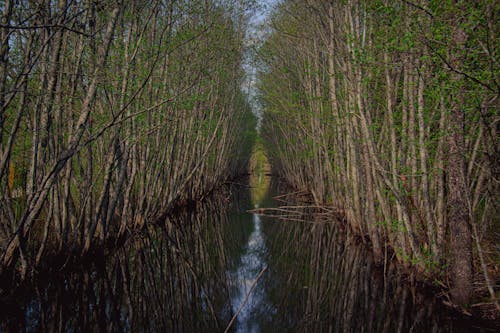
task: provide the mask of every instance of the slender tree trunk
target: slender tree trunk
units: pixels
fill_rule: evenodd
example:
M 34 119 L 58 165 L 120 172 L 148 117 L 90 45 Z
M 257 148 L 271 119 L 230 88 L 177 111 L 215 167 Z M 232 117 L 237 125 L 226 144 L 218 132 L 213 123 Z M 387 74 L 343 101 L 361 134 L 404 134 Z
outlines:
M 447 203 L 448 209 L 448 219 L 450 234 L 450 248 L 452 257 L 451 266 L 452 288 L 451 292 L 453 301 L 462 306 L 468 305 L 471 297 L 473 272 L 472 261 L 472 249 L 471 226 L 469 218 L 469 190 L 466 177 L 465 144 L 464 134 L 465 126 L 465 111 L 463 107 L 465 103 L 465 88 L 464 79 L 459 73 L 451 72 L 452 80 L 457 86 L 455 93 L 452 97 L 449 124 L 448 148 L 449 146 L 447 169 L 449 194 Z M 467 35 L 461 28 L 454 28 L 453 35 L 454 49 L 452 53 L 451 64 L 455 70 L 460 68 L 463 60 Z

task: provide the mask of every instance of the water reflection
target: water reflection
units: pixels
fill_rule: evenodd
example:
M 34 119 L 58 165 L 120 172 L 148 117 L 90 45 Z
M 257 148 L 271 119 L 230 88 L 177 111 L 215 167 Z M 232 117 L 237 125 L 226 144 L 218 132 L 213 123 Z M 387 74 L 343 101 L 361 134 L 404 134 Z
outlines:
M 311 211 L 294 210 L 293 220 L 262 217 L 245 212 L 256 204 L 265 207 L 277 206 L 270 194 L 251 196 L 247 187 L 241 187 L 236 191 L 219 196 L 193 210 L 186 209 L 160 227 L 154 227 L 135 237 L 104 260 L 97 259 L 92 263 L 61 272 L 57 271 L 41 275 L 37 280 L 14 290 L 0 290 L 0 332 L 222 332 L 249 295 L 231 330 L 237 332 L 447 332 L 489 331 L 477 327 L 471 322 L 450 314 L 433 296 L 421 292 L 389 262 L 383 267 L 375 267 L 369 251 L 337 223 L 332 220 L 316 220 Z M 250 294 L 251 288 L 262 267 L 269 267 Z
M 134 238 L 110 257 L 106 262 L 96 262 L 66 274 L 52 273 L 16 291 L 10 296 L 3 296 L 0 300 L 0 330 L 6 332 L 58 332 L 221 332 L 232 316 L 232 310 L 229 293 L 232 282 L 227 277 L 227 268 L 238 263 L 227 254 L 241 252 L 242 245 L 248 236 L 240 223 L 235 224 L 229 223 L 229 216 L 235 216 L 242 207 L 233 207 L 233 214 L 229 214 L 227 195 L 207 203 L 195 211 L 191 208 L 183 211 L 176 217 L 168 220 L 164 226 L 152 228 Z M 242 215 L 230 220 L 243 223 L 247 216 Z
M 282 332 L 465 332 L 476 331 L 493 332 L 495 328 L 479 327 L 477 323 L 452 313 L 440 303 L 434 292 L 426 293 L 423 286 L 411 281 L 411 277 L 402 273 L 389 261 L 382 267 L 376 267 L 369 250 L 341 224 L 332 220 L 325 220 L 323 215 L 316 218 L 310 209 L 306 210 L 291 208 L 293 219 L 263 218 L 263 229 L 267 239 L 268 250 L 266 260 L 271 270 L 262 283 L 271 305 L 276 309 L 272 318 L 263 317 L 261 321 L 262 332 L 271 332 L 277 328 Z M 271 207 L 277 204 L 267 202 Z M 294 207 L 298 203 L 291 203 Z
M 264 308 L 268 309 L 265 288 L 257 288 L 257 278 L 266 266 L 264 259 L 267 250 L 261 228 L 261 219 L 257 214 L 252 215 L 254 229 L 247 242 L 244 255 L 241 258 L 240 263 L 235 272 L 232 273 L 236 282 L 232 304 L 234 313 L 237 313 L 237 319 L 236 332 L 245 333 L 243 332 L 256 333 L 260 332 L 259 318 L 259 314 Z M 255 288 L 251 288 L 255 285 Z

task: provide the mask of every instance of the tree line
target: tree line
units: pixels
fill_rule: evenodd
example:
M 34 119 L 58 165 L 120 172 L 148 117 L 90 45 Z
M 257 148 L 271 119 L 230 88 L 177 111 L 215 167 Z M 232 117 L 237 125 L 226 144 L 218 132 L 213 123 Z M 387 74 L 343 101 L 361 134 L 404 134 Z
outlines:
M 497 1 L 357 0 L 335 1 L 304 0 L 286 0 L 277 6 L 264 30 L 265 40 L 257 51 L 260 65 L 259 87 L 263 113 L 262 129 L 274 170 L 297 188 L 309 190 L 317 203 L 336 206 L 355 232 L 369 239 L 376 257 L 381 260 L 390 249 L 399 261 L 430 277 L 449 278 L 453 302 L 462 305 L 470 304 L 474 281 L 480 281 L 476 296 L 489 296 L 495 301 L 494 278 L 499 275 L 495 263 L 495 243 L 498 237 L 494 232 L 498 214 L 499 173 L 497 128 L 500 85 L 498 23 L 500 7 Z
M 178 0 L 125 1 L 121 0 L 57 0 L 43 1 L 5 0 L 0 6 L 0 272 L 16 266 L 23 275 L 48 256 L 61 253 L 86 254 L 97 246 L 108 244 L 149 223 L 162 221 L 170 210 L 179 203 L 198 199 L 246 168 L 256 121 L 240 88 L 243 80 L 241 65 L 244 53 L 245 5 L 242 1 Z

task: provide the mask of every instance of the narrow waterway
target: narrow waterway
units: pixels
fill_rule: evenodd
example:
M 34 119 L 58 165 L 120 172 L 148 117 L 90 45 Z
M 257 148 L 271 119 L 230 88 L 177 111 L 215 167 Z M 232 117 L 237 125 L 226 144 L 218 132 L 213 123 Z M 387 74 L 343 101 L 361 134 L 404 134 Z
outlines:
M 236 315 L 236 332 L 243 332 L 255 333 L 260 332 L 259 321 L 257 315 L 261 309 L 265 308 L 269 310 L 266 297 L 265 289 L 258 287 L 259 278 L 266 272 L 267 266 L 264 257 L 267 251 L 263 233 L 261 227 L 261 220 L 260 216 L 256 214 L 252 214 L 253 230 L 249 237 L 239 264 L 232 274 L 236 283 L 233 294 L 231 296 L 231 302 L 233 310 Z
M 61 267 L 43 272 L 34 280 L 12 289 L 0 289 L 0 332 L 224 332 L 232 321 L 229 332 L 444 332 L 495 331 L 488 327 L 452 313 L 433 294 L 423 292 L 419 285 L 389 262 L 385 267 L 376 267 L 371 258 L 369 250 L 338 223 L 318 218 L 310 211 L 297 210 L 280 217 L 262 217 L 247 211 L 257 207 L 276 207 L 279 203 L 272 198 L 280 192 L 273 185 L 270 191 L 261 188 L 250 192 L 248 186 L 236 186 L 229 191 L 219 194 L 202 204 L 182 210 L 163 225 L 151 228 L 131 239 L 123 246 L 102 257 L 76 267 Z

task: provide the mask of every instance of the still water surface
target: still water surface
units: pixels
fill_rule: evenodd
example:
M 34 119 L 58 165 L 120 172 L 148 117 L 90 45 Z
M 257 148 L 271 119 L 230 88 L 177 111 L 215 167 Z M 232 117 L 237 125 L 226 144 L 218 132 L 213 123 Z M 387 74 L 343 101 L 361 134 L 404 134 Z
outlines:
M 448 332 L 491 331 L 449 313 L 433 295 L 417 292 L 408 279 L 389 263 L 383 268 L 375 267 L 368 250 L 337 223 L 326 223 L 313 218 L 309 212 L 298 212 L 290 219 L 282 220 L 272 217 L 262 217 L 246 212 L 256 206 L 273 207 L 279 204 L 271 198 L 277 191 L 255 196 L 244 186 L 214 198 L 194 209 L 187 209 L 168 221 L 163 226 L 152 228 L 135 237 L 104 259 L 98 258 L 91 264 L 46 274 L 14 291 L 3 291 L 0 300 L 0 332 L 223 332 L 234 317 L 230 332 Z

